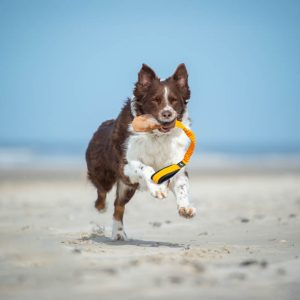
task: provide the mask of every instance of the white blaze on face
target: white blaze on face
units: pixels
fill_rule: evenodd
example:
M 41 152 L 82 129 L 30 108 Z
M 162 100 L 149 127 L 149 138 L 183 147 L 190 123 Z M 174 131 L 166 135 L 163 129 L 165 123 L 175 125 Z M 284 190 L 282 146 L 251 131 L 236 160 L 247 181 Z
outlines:
M 164 101 L 165 105 L 164 110 L 169 110 L 170 108 L 170 110 L 174 109 L 170 106 L 169 99 L 169 89 L 166 85 L 164 88 Z
M 169 90 L 167 86 L 165 86 L 164 89 L 164 100 L 167 107 L 169 104 L 168 95 L 169 97 Z
M 171 112 L 171 116 L 169 121 L 173 120 L 176 116 L 176 112 L 170 104 L 169 99 L 169 88 L 166 86 L 164 86 L 164 105 L 165 105 L 163 109 L 162 109 L 160 113 L 162 116 L 162 113 L 166 111 L 170 111 Z

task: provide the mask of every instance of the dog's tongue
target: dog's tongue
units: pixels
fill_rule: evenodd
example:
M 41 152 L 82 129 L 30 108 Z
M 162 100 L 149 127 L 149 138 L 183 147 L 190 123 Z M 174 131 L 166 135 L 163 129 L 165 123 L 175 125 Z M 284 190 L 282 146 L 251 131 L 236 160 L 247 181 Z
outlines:
M 175 120 L 170 123 L 162 125 L 158 130 L 164 133 L 169 132 L 175 125 Z
M 172 129 L 170 128 L 164 127 L 160 127 L 158 130 L 161 132 L 165 133 L 170 131 Z

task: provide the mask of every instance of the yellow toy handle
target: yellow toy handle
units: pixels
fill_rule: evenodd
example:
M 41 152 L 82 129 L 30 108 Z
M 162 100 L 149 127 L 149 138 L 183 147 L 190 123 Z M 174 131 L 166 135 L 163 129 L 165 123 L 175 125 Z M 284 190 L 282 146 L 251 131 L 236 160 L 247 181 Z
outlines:
M 171 178 L 172 177 L 182 168 L 188 163 L 194 151 L 196 140 L 196 138 L 193 132 L 184 126 L 180 121 L 176 120 L 175 127 L 181 128 L 189 138 L 190 139 L 190 143 L 189 147 L 186 152 L 183 159 L 177 164 L 175 164 L 171 165 L 159 170 L 152 175 L 151 178 L 155 183 L 159 184 Z

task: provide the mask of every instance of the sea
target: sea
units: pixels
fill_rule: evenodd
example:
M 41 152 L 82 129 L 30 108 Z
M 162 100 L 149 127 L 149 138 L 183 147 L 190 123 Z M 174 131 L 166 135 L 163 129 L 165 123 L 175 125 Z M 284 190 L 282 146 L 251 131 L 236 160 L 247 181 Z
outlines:
M 300 170 L 300 145 L 281 145 L 267 144 L 263 145 L 219 144 L 198 143 L 194 154 L 189 165 L 189 169 L 202 170 L 251 169 L 263 169 L 274 170 L 283 168 L 295 170 Z M 0 142 L 0 170 L 19 169 L 81 169 L 86 168 L 85 159 L 85 152 L 88 142 L 61 142 L 43 142 L 31 141 L 22 142 L 18 141 L 14 142 Z

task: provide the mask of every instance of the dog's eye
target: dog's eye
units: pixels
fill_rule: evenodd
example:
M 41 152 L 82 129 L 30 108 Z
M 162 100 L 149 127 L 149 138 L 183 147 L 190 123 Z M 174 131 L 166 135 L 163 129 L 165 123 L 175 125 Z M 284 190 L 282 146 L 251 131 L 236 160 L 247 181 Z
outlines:
M 152 101 L 159 104 L 161 102 L 161 98 L 160 97 L 156 97 L 152 99 Z
M 178 100 L 176 98 L 172 97 L 170 97 L 169 100 L 171 104 L 176 102 Z

